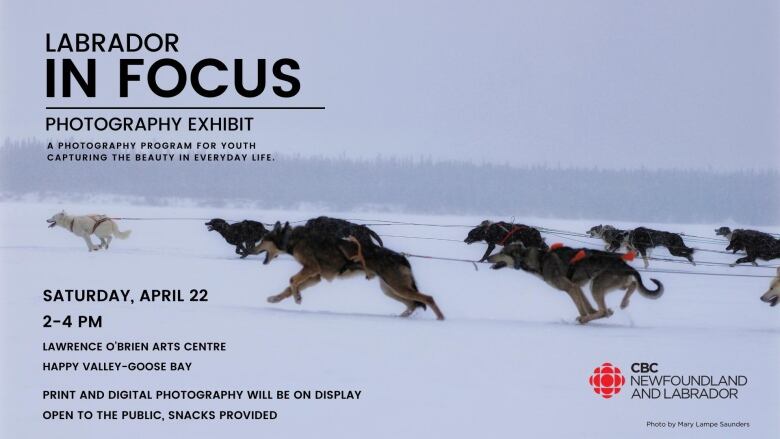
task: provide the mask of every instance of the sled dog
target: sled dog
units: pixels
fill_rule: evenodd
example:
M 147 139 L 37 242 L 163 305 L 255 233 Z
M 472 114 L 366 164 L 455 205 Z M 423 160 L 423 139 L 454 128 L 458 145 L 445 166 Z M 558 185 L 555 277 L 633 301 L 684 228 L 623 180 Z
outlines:
M 302 265 L 301 270 L 290 278 L 289 286 L 279 294 L 268 297 L 269 303 L 276 303 L 292 296 L 297 304 L 302 302 L 301 291 L 320 282 L 323 278 L 330 281 L 338 277 L 349 277 L 361 273 L 372 274 L 368 269 L 364 269 L 360 262 L 352 261 L 358 259 L 354 253 L 349 253 L 353 258 L 348 257 L 345 252 L 350 250 L 344 244 L 354 244 L 354 241 L 345 241 L 344 237 L 331 233 L 323 233 L 322 229 L 313 225 L 306 225 L 291 227 L 289 223 L 282 225 L 279 221 L 254 250 L 258 252 L 266 251 L 265 265 L 282 253 L 289 254 Z M 393 291 L 395 300 L 408 299 L 426 304 L 435 310 L 435 303 L 422 294 L 408 293 L 403 289 L 411 284 L 404 284 L 404 275 L 395 276 L 388 272 L 384 274 L 388 288 Z M 401 297 L 395 297 L 396 287 L 400 291 Z M 411 280 L 411 270 L 407 267 L 409 275 L 405 279 Z M 368 263 L 373 258 L 366 258 L 362 263 Z M 375 272 L 382 278 L 381 269 Z M 362 244 L 359 239 L 354 239 Z
M 515 243 L 521 243 L 526 247 L 536 247 L 547 251 L 548 247 L 540 233 L 536 228 L 521 224 L 513 224 L 505 222 L 492 222 L 488 220 L 484 220 L 476 227 L 470 230 L 464 242 L 468 244 L 483 241 L 487 243 L 488 247 L 479 262 L 486 261 L 497 245 L 503 246 Z
M 601 238 L 605 243 L 605 250 L 611 252 L 615 252 L 623 246 L 629 232 L 630 231 L 618 229 L 610 225 L 599 225 L 593 227 L 586 232 L 591 238 Z
M 230 224 L 226 221 L 220 218 L 215 218 L 205 223 L 208 231 L 216 231 L 224 238 L 227 243 L 235 246 L 235 253 L 240 255 L 242 259 L 251 254 L 255 246 L 267 232 L 267 230 L 262 223 L 251 220 L 246 220 Z
M 606 244 L 605 249 L 608 251 L 617 251 L 623 244 L 631 251 L 636 250 L 642 257 L 645 269 L 649 267 L 648 250 L 659 246 L 667 248 L 671 255 L 686 258 L 691 264 L 695 265 L 693 258 L 694 249 L 685 245 L 682 237 L 680 234 L 641 227 L 631 230 L 621 230 L 609 225 L 599 225 L 591 228 L 587 233 L 589 236 L 601 238 Z
M 749 229 L 738 229 L 732 230 L 728 227 L 721 227 L 715 230 L 717 236 L 723 236 L 729 240 L 729 244 L 726 248 L 727 251 L 731 250 L 733 254 L 739 251 L 745 251 L 747 255 L 736 260 L 731 266 L 745 262 L 749 262 L 757 266 L 756 259 L 762 259 L 768 261 L 776 258 L 780 258 L 780 240 L 767 233 Z
M 777 272 L 777 276 L 773 279 L 767 292 L 762 295 L 760 299 L 764 302 L 768 303 L 773 307 L 777 305 L 780 294 L 780 267 L 778 267 Z
M 87 215 L 75 216 L 69 215 L 63 210 L 46 220 L 50 228 L 57 226 L 63 227 L 78 236 L 83 238 L 89 251 L 96 251 L 102 249 L 108 249 L 113 237 L 124 239 L 128 238 L 131 232 L 130 230 L 124 231 L 120 231 L 116 223 L 110 218 L 104 215 Z M 91 239 L 92 234 L 97 236 L 100 241 L 99 245 L 94 245 Z
M 494 264 L 492 268 L 499 269 L 508 266 L 534 274 L 552 287 L 565 292 L 572 298 L 579 313 L 577 321 L 583 324 L 593 320 L 611 316 L 614 312 L 606 306 L 605 295 L 612 290 L 621 289 L 627 291 L 621 303 L 621 309 L 628 307 L 630 297 L 636 289 L 642 296 L 652 299 L 658 299 L 663 293 L 663 285 L 655 279 L 650 279 L 658 287 L 654 290 L 647 289 L 642 282 L 641 275 L 618 254 L 586 249 L 575 249 L 563 246 L 546 251 L 531 247 L 527 248 L 520 245 L 512 245 L 506 247 L 499 253 L 490 257 L 488 261 Z M 594 310 L 582 291 L 582 287 L 590 282 L 591 293 L 598 306 L 598 310 Z
M 416 284 L 409 261 L 405 256 L 387 248 L 375 246 L 364 248 L 359 240 L 352 235 L 339 242 L 340 249 L 349 260 L 359 263 L 366 270 L 366 278 L 370 279 L 377 275 L 380 279 L 380 286 L 385 295 L 404 304 L 407 308 L 399 317 L 409 317 L 417 307 L 430 307 L 439 321 L 445 318 L 433 298 L 420 292 Z

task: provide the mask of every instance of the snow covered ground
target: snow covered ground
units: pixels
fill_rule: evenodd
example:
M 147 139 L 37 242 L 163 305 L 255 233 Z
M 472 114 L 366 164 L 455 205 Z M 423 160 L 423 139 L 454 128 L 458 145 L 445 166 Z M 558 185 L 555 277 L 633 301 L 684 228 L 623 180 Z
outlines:
M 615 316 L 583 326 L 574 323 L 575 309 L 569 298 L 527 274 L 509 269 L 494 271 L 483 265 L 413 258 L 411 262 L 421 290 L 434 296 L 448 320 L 438 323 L 428 310 L 405 320 L 394 317 L 403 307 L 382 295 L 375 280 L 354 279 L 326 282 L 303 292 L 303 303 L 268 304 L 265 297 L 280 292 L 300 266 L 286 255 L 264 267 L 256 256 L 241 261 L 216 232 L 207 232 L 201 220 L 120 221 L 121 228 L 134 230 L 128 241 L 115 240 L 110 250 L 88 253 L 83 241 L 61 228 L 47 229 L 44 220 L 64 207 L 71 213 L 103 213 L 119 217 L 221 217 L 230 219 L 299 220 L 323 214 L 318 212 L 8 202 L 0 204 L 2 223 L 0 240 L 1 280 L 3 437 L 188 437 L 378 437 L 587 437 L 780 437 L 780 310 L 758 301 L 771 279 L 653 273 L 666 286 L 665 296 L 654 302 L 635 295 L 628 310 L 619 310 L 619 293 L 607 296 Z M 606 361 L 619 365 L 628 379 L 632 362 L 656 362 L 662 373 L 686 375 L 746 375 L 749 381 L 736 400 L 631 400 L 630 386 L 612 400 L 601 399 L 587 384 L 592 369 Z M 56 401 L 42 400 L 42 391 L 67 389 L 263 389 L 362 390 L 360 400 L 258 401 Z M 278 411 L 275 421 L 44 421 L 42 411 L 74 409 L 189 410 L 228 408 Z M 131 289 L 136 296 L 144 288 L 208 289 L 208 303 L 44 303 L 41 292 L 46 289 Z M 375 226 L 389 248 L 416 254 L 478 259 L 485 245 L 386 236 L 418 236 L 463 240 L 467 229 L 408 226 Z M 229 349 L 225 353 L 155 352 L 44 353 L 43 341 L 225 341 Z M 192 361 L 191 372 L 42 372 L 44 361 Z M 350 212 L 332 216 L 446 224 L 475 224 L 485 218 Z M 43 328 L 43 315 L 103 315 L 102 329 Z M 712 267 L 653 261 L 650 268 L 719 273 L 772 275 L 774 268 Z M 687 429 L 646 427 L 648 421 L 750 422 L 750 428 Z M 518 222 L 580 232 L 599 222 L 517 218 Z M 710 237 L 716 225 L 666 225 L 659 228 Z M 736 257 L 704 251 L 695 255 L 698 260 L 732 262 Z M 546 235 L 547 241 L 582 245 L 566 238 Z M 666 250 L 657 250 L 653 256 L 668 257 Z

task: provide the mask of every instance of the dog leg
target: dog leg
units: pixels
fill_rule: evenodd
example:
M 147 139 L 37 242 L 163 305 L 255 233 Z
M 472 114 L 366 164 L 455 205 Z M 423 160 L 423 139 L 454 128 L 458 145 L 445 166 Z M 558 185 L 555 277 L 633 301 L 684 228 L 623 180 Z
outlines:
M 100 247 L 94 245 L 89 235 L 85 235 L 87 236 L 83 236 L 83 238 L 85 241 L 87 245 L 89 251 L 96 251 L 100 249 Z
M 292 294 L 292 289 L 290 285 L 286 288 L 280 293 L 276 295 L 270 296 L 266 299 L 270 303 L 277 303 L 291 296 Z
M 606 293 L 609 291 L 610 287 L 608 278 L 598 277 L 592 281 L 591 290 L 592 295 L 598 307 L 598 311 L 581 318 L 580 323 L 586 323 L 590 321 L 611 316 L 614 312 L 606 306 L 605 297 Z
M 552 283 L 551 286 L 567 293 L 574 303 L 578 311 L 579 315 L 577 319 L 578 322 L 583 323 L 587 322 L 586 316 L 591 315 L 596 313 L 596 311 L 587 299 L 579 286 L 565 278 L 560 278 L 557 283 Z
M 643 260 L 645 270 L 646 269 L 649 267 L 649 262 L 648 258 L 647 249 L 643 248 L 640 248 L 639 251 Z
M 413 290 L 413 289 L 404 287 L 397 289 L 393 288 L 397 295 L 406 300 L 423 303 L 427 306 L 430 307 L 436 316 L 437 320 L 444 320 L 444 316 L 432 297 Z
M 568 289 L 564 290 L 570 297 L 574 303 L 578 311 L 579 316 L 577 317 L 577 321 L 581 323 L 585 323 L 586 316 L 592 314 L 585 309 L 584 301 L 586 300 L 580 288 L 575 285 Z M 595 310 L 592 312 L 595 313 Z
M 112 235 L 110 235 L 106 237 L 106 242 L 105 247 L 106 251 L 108 249 L 111 242 L 113 238 Z
M 251 254 L 254 249 L 255 245 L 255 243 L 251 241 L 247 241 L 243 243 L 243 253 L 241 257 L 242 259 L 245 258 Z
M 490 255 L 495 248 L 495 244 L 489 242 L 488 247 L 479 262 L 484 262 Z
M 288 286 L 284 291 L 276 295 L 267 297 L 267 301 L 270 303 L 277 303 L 293 295 L 293 291 L 291 286 Z M 299 291 L 319 283 L 321 279 L 318 275 L 317 277 L 311 278 L 299 286 Z
M 400 314 L 399 317 L 409 317 L 415 310 L 417 306 L 417 303 L 411 300 L 406 299 L 396 294 L 394 290 L 387 285 L 384 281 L 380 280 L 380 287 L 383 293 L 388 297 L 399 302 L 403 303 L 406 307 L 405 311 Z
M 581 317 L 596 313 L 596 311 L 587 299 L 581 288 L 576 284 L 564 277 L 555 282 L 550 284 L 553 287 L 567 293 L 575 304 Z
M 628 286 L 625 288 L 626 292 L 621 302 L 620 307 L 622 309 L 624 309 L 628 307 L 630 298 L 632 294 L 633 294 L 637 287 L 637 286 L 636 282 L 630 282 Z
M 315 277 L 319 277 L 320 273 L 316 270 L 309 267 L 304 267 L 300 272 L 291 277 L 290 282 L 291 290 L 296 304 L 301 304 L 302 300 L 300 292 L 304 284 L 310 280 Z
M 738 259 L 732 264 L 729 266 L 733 267 L 741 263 L 746 262 L 750 262 L 754 265 L 757 265 L 755 261 L 756 257 L 749 254 L 746 256 Z

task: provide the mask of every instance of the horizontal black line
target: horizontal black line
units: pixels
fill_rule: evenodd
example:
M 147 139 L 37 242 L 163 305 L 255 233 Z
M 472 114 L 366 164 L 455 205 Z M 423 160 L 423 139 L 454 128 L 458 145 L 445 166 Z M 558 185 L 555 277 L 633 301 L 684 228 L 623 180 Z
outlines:
M 298 106 L 294 107 L 286 106 L 46 106 L 45 110 L 323 110 L 327 107 L 321 106 Z

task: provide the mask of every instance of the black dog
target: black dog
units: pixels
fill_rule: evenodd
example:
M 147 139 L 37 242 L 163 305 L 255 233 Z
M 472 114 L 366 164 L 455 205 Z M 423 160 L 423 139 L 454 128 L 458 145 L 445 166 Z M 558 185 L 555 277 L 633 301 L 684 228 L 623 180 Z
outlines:
M 230 244 L 236 246 L 235 252 L 243 258 L 251 254 L 255 246 L 268 232 L 262 223 L 250 220 L 246 220 L 232 224 L 227 223 L 224 219 L 215 218 L 205 223 L 209 231 L 216 231 Z
M 490 255 L 497 245 L 504 246 L 513 243 L 521 243 L 526 247 L 534 247 L 546 251 L 548 247 L 538 230 L 530 226 L 519 224 L 513 224 L 505 222 L 491 222 L 487 219 L 469 232 L 464 242 L 470 244 L 484 240 L 489 246 L 480 261 L 485 261 Z
M 725 248 L 735 253 L 738 251 L 745 251 L 747 256 L 740 258 L 732 264 L 732 266 L 745 262 L 750 262 L 754 265 L 758 265 L 755 261 L 759 258 L 768 261 L 776 258 L 780 258 L 780 241 L 768 233 L 747 229 L 738 229 L 732 230 L 727 227 L 721 227 L 715 231 L 717 235 L 726 237 L 729 241 L 729 245 Z
M 628 233 L 626 239 L 627 247 L 638 251 L 642 257 L 646 269 L 648 266 L 647 250 L 659 246 L 666 247 L 671 255 L 687 258 L 686 259 L 694 265 L 695 265 L 692 255 L 694 253 L 694 249 L 686 246 L 682 238 L 679 234 L 664 231 L 660 231 L 642 227 L 638 227 Z

